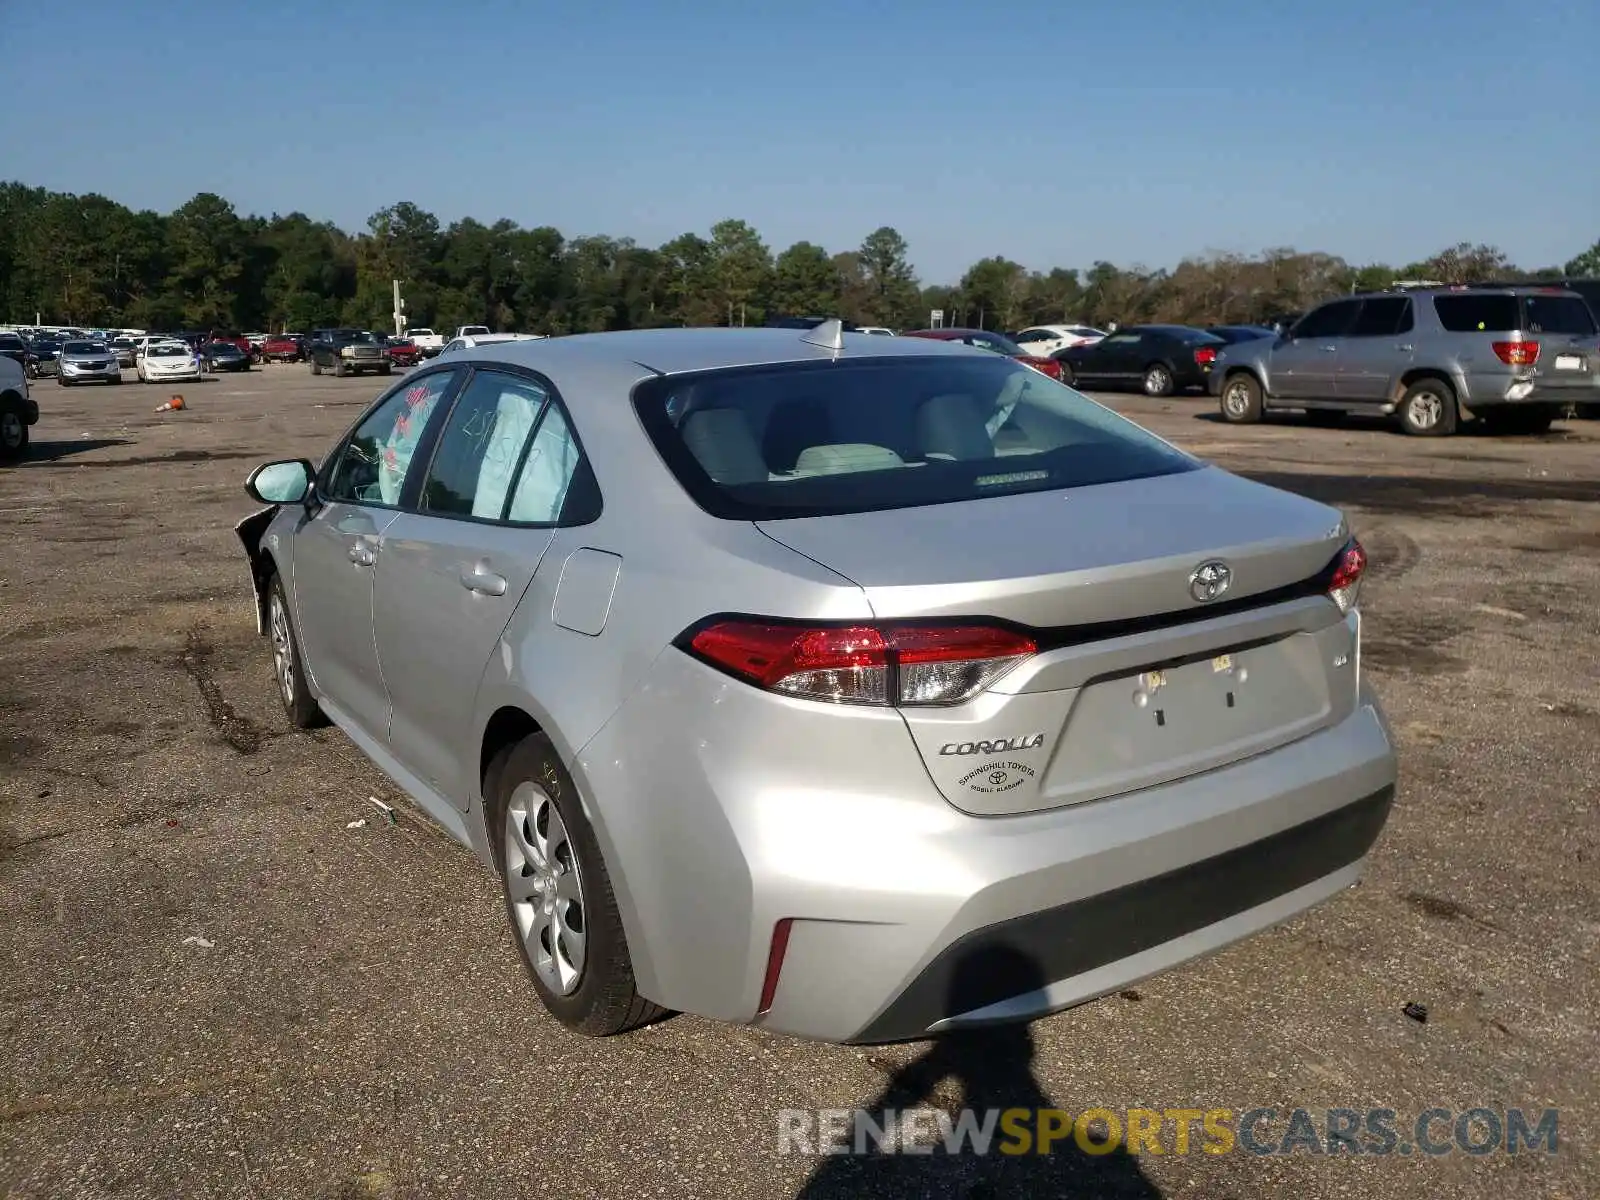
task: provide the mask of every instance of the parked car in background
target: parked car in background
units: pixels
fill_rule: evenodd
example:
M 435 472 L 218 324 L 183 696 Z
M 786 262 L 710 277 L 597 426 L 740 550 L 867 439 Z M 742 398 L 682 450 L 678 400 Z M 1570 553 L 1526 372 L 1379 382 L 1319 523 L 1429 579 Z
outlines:
M 14 461 L 26 455 L 30 439 L 30 427 L 39 421 L 38 403 L 31 397 L 26 366 L 9 354 L 0 354 L 0 461 Z
M 482 325 L 465 325 L 458 328 L 453 336 L 457 339 L 472 337 L 488 336 L 493 332 L 489 327 Z
M 1277 330 L 1268 326 L 1250 325 L 1223 325 L 1208 327 L 1205 331 L 1230 344 L 1262 338 L 1275 338 L 1279 336 Z
M 1105 332 L 1083 324 L 1051 324 L 1031 326 L 1018 332 L 1013 339 L 1028 353 L 1038 357 L 1052 357 L 1057 351 L 1076 345 L 1092 344 L 1105 336 Z
M 59 359 L 63 341 L 50 336 L 40 336 L 29 340 L 25 363 L 25 371 L 28 377 L 37 379 L 55 375 L 58 371 Z
M 0 332 L 0 357 L 8 358 L 16 362 L 18 366 L 25 367 L 28 353 L 28 345 L 26 341 L 20 334 L 12 332 Z
M 958 328 L 940 328 L 905 332 L 902 336 L 958 343 L 990 351 L 1015 359 L 1053 379 L 1062 379 L 1060 365 L 1050 358 L 1030 354 L 1017 343 L 1001 334 L 989 331 Z
M 1416 288 L 1340 298 L 1310 311 L 1281 339 L 1244 342 L 1226 348 L 1217 358 L 1211 385 L 1225 421 L 1251 423 L 1278 409 L 1301 409 L 1317 419 L 1336 420 L 1349 413 L 1394 416 L 1406 433 L 1433 437 L 1453 433 L 1464 416 L 1479 416 L 1492 431 L 1527 434 L 1545 432 L 1565 405 L 1595 401 L 1600 358 L 1596 318 L 1580 295 L 1564 289 L 1532 285 L 1483 288 Z
M 116 354 L 107 343 L 87 340 L 73 340 L 63 343 L 59 358 L 57 377 L 58 382 L 62 387 L 89 382 L 121 384 L 121 367 Z
M 1202 329 L 1173 325 L 1141 325 L 1122 327 L 1095 343 L 1070 347 L 1056 353 L 1064 382 L 1096 386 L 1137 387 L 1152 396 L 1167 396 L 1191 388 L 1205 389 L 1212 365 L 1220 349 L 1228 343 Z
M 436 356 L 442 349 L 445 343 L 445 338 L 429 327 L 407 328 L 406 335 L 419 349 L 424 357 L 429 358 Z
M 301 362 L 305 360 L 306 348 L 305 339 L 295 334 L 270 334 L 262 345 L 262 359 L 266 362 Z
M 855 332 L 877 336 L 895 336 L 895 331 L 887 327 L 877 326 L 861 326 L 856 329 Z
M 114 337 L 110 343 L 110 347 L 117 357 L 120 367 L 131 368 L 135 365 L 139 343 L 134 337 L 125 334 Z
M 203 369 L 209 373 L 232 372 L 248 372 L 251 365 L 251 356 L 239 348 L 237 344 L 227 341 L 206 343 L 199 352 Z
M 391 337 L 386 339 L 386 351 L 392 364 L 405 368 L 414 366 L 423 359 L 422 351 L 410 338 Z
M 1350 889 L 1389 817 L 1397 781 L 1394 738 L 1359 658 L 1365 554 L 1339 510 L 1223 472 L 1004 355 L 903 338 L 846 338 L 831 325 L 819 334 L 771 329 L 656 330 L 497 344 L 427 366 L 383 393 L 323 459 L 267 462 L 245 484 L 262 509 L 238 525 L 284 711 L 302 728 L 328 719 L 498 876 L 512 943 L 548 1012 L 584 1035 L 616 1034 L 674 1009 L 830 1041 L 877 1043 L 1041 1017 L 1254 934 Z
M 503 342 L 544 340 L 547 336 L 541 334 L 509 333 L 491 334 L 466 337 L 460 337 L 453 339 L 442 348 L 439 356 L 454 355 L 481 346 L 495 345 Z
M 388 375 L 393 371 L 383 337 L 370 331 L 346 328 L 317 331 L 319 335 L 306 350 L 312 375 L 320 375 L 326 370 L 338 377 L 369 373 Z
M 200 362 L 194 351 L 181 341 L 169 340 L 149 344 L 138 360 L 136 370 L 139 381 L 148 384 L 200 379 L 202 375 Z

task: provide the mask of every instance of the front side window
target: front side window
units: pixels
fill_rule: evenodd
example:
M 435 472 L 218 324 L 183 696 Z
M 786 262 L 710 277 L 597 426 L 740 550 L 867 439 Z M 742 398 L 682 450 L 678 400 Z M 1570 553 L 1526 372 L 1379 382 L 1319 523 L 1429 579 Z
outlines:
M 440 400 L 450 391 L 456 373 L 443 370 L 404 384 L 379 403 L 360 424 L 338 453 L 324 493 L 331 500 L 356 504 L 397 507 L 407 474 L 430 419 Z
M 1362 302 L 1355 300 L 1346 300 L 1325 305 L 1314 310 L 1299 321 L 1293 332 L 1294 338 L 1334 338 L 1343 336 L 1348 330 Z
M 1203 465 L 1078 393 L 1007 357 L 971 357 L 881 359 L 740 369 L 648 380 L 635 390 L 635 409 L 661 455 L 690 496 L 711 515 L 734 520 L 768 520 L 919 506 L 1086 486 L 1193 470 Z

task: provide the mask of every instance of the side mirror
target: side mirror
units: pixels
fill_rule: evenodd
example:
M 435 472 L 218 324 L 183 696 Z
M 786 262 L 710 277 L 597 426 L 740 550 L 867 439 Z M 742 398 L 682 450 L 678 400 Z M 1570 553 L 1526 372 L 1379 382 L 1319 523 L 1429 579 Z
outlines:
M 307 459 L 270 462 L 255 468 L 245 481 L 245 489 L 252 498 L 264 504 L 278 505 L 300 503 L 307 499 L 315 469 Z

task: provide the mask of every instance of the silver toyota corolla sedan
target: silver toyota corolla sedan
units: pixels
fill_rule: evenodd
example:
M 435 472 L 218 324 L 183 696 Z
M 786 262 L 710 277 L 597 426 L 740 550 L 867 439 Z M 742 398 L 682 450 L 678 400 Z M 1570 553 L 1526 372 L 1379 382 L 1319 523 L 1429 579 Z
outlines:
M 1339 511 L 1241 479 L 1187 455 L 1048 377 L 1008 358 L 954 344 L 843 333 L 831 322 L 814 330 L 664 329 L 502 343 L 431 362 L 382 394 L 324 459 L 259 466 L 246 487 L 267 508 L 239 524 L 285 708 L 297 726 L 330 718 L 421 806 L 500 874 L 515 938 L 541 1000 L 560 1021 L 587 1034 L 615 1033 L 672 1009 L 833 1041 L 880 1042 L 1039 1016 L 1117 989 L 1290 917 L 1356 882 L 1392 805 L 1397 765 L 1387 722 L 1360 671 L 1358 595 L 1366 559 Z

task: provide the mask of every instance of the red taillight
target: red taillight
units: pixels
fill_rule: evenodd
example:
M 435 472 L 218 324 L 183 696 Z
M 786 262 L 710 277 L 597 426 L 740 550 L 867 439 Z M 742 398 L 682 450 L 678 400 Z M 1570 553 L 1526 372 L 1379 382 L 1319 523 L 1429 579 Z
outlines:
M 1351 538 L 1341 552 L 1328 585 L 1328 594 L 1338 605 L 1342 612 L 1348 613 L 1355 605 L 1359 594 L 1360 586 L 1367 564 L 1367 556 L 1365 550 L 1355 538 Z
M 759 687 L 801 698 L 866 705 L 951 705 L 965 701 L 992 684 L 1038 648 L 1033 639 L 1011 630 L 981 625 L 896 626 L 810 626 L 727 619 L 694 632 L 686 647 L 704 660 Z
M 1215 347 L 1205 346 L 1194 349 L 1194 358 L 1197 365 L 1201 367 L 1210 367 L 1216 359 L 1217 353 Z
M 1522 341 L 1497 341 L 1493 343 L 1493 350 L 1503 363 L 1515 366 L 1530 366 L 1537 362 L 1540 351 L 1540 342 L 1523 339 Z
M 764 976 L 757 1014 L 762 1015 L 770 1011 L 774 1000 L 789 939 L 793 918 L 783 918 L 775 924 L 771 940 L 768 959 Z

